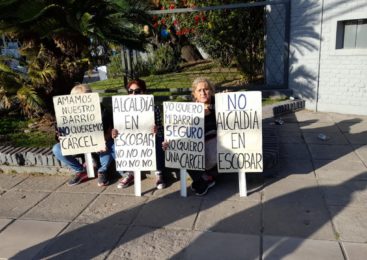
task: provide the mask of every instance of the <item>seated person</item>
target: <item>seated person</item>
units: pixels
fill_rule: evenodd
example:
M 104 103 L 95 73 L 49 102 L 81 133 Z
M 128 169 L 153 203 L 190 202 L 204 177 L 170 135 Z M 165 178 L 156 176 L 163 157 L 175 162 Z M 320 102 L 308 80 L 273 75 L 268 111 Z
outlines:
M 164 167 L 164 153 L 159 144 L 163 143 L 164 136 L 163 131 L 162 120 L 160 110 L 158 106 L 155 106 L 154 109 L 155 121 L 155 125 L 154 130 L 156 142 L 156 157 L 157 169 L 155 173 L 156 177 L 156 189 L 162 189 L 166 187 L 166 179 Z M 127 91 L 129 95 L 134 95 L 145 94 L 146 90 L 146 85 L 145 81 L 138 79 L 129 82 L 127 86 Z M 131 185 L 134 181 L 134 177 L 133 172 L 119 172 L 122 177 L 118 184 L 117 188 L 125 188 Z M 116 138 L 118 134 L 118 130 L 114 129 L 112 131 L 112 137 Z
M 98 153 L 100 167 L 98 169 L 98 186 L 106 186 L 109 184 L 109 180 L 107 170 L 110 164 L 113 160 L 110 150 L 111 152 L 113 144 L 113 140 L 111 137 L 112 122 L 112 118 L 109 113 L 102 108 L 102 119 L 104 132 L 105 136 L 106 146 L 104 150 Z M 78 184 L 89 179 L 85 169 L 84 165 L 79 162 L 74 155 L 68 155 L 66 156 L 62 155 L 60 143 L 56 143 L 52 149 L 53 153 L 58 160 L 62 162 L 70 168 L 74 173 L 73 177 L 68 181 L 68 186 L 73 186 Z M 92 91 L 89 86 L 84 84 L 81 84 L 76 86 L 71 90 L 71 94 L 91 93 Z M 57 129 L 56 134 L 56 138 L 59 142 L 59 137 L 61 133 Z

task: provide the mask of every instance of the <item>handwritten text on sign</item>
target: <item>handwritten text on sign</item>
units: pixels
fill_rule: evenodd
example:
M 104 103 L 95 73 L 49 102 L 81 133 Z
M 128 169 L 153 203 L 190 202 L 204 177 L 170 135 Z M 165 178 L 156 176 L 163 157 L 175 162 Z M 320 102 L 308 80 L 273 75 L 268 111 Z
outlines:
M 165 138 L 169 143 L 169 147 L 165 154 L 165 163 L 166 167 L 182 169 L 197 170 L 205 170 L 205 148 L 204 135 L 205 137 L 204 128 L 204 105 L 200 103 L 186 102 L 163 102 L 164 110 L 164 128 Z
M 156 169 L 155 136 L 153 132 L 154 126 L 154 99 L 152 95 L 131 95 L 129 96 L 113 96 L 112 100 L 114 127 L 118 130 L 119 134 L 115 139 L 116 169 L 129 171 L 144 170 L 150 171 Z
M 97 152 L 102 150 L 105 148 L 105 144 L 99 98 L 98 93 L 86 93 L 82 94 L 55 96 L 53 99 L 58 130 L 60 137 L 59 137 L 61 149 L 63 155 L 71 155 L 85 153 Z
M 247 92 L 219 93 L 215 95 L 216 105 L 216 113 L 218 140 L 217 147 L 218 152 L 217 156 L 218 172 L 232 172 L 236 171 L 247 172 L 261 172 L 263 168 L 262 141 L 262 115 L 261 92 L 257 91 L 251 91 Z

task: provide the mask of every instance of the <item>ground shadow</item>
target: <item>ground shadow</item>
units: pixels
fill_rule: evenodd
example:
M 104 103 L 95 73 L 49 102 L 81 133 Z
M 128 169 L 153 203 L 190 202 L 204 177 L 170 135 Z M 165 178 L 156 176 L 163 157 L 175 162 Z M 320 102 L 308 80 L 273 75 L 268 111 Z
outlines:
M 36 258 L 72 259 L 77 258 L 90 259 L 104 254 L 108 256 L 114 248 L 152 232 L 153 228 L 161 228 L 176 222 L 190 215 L 209 210 L 213 207 L 235 194 L 236 190 L 226 190 L 223 197 L 214 197 L 217 191 L 215 187 L 204 199 L 198 199 L 192 196 L 189 201 L 179 197 L 179 191 L 155 199 L 147 203 L 125 210 L 92 224 L 87 224 L 79 226 L 50 240 L 19 252 L 13 259 L 27 259 L 30 252 L 38 248 L 46 247 Z M 266 254 L 275 254 L 281 258 L 294 251 L 302 244 L 302 240 L 287 247 L 286 251 L 279 251 L 288 240 L 282 242 L 271 248 L 264 247 L 262 237 L 268 235 L 279 235 L 289 237 L 296 236 L 304 238 L 312 238 L 323 226 L 328 224 L 336 216 L 351 202 L 354 193 L 366 189 L 367 182 L 365 178 L 367 171 L 336 185 L 321 185 L 299 189 L 264 201 L 219 221 L 207 229 L 214 232 L 225 232 L 233 223 L 237 223 L 241 220 L 249 220 L 254 219 L 254 214 L 260 214 L 262 223 L 257 230 L 250 226 L 240 229 L 243 234 L 250 234 L 260 237 L 260 249 L 257 255 L 251 257 L 247 252 L 243 252 L 243 259 L 255 259 L 263 257 L 262 247 Z M 152 209 L 159 208 L 163 213 L 158 225 L 145 229 L 140 232 L 130 233 L 128 239 L 124 237 L 127 231 L 137 225 L 133 222 L 143 207 Z M 180 259 L 199 259 L 197 252 L 209 254 L 213 250 L 212 245 L 205 243 L 208 233 L 204 232 L 173 257 Z M 325 201 L 325 190 L 329 194 L 336 194 L 342 188 L 349 185 L 356 186 L 355 190 L 348 189 L 343 195 L 343 205 L 339 205 L 331 212 L 326 210 Z M 272 219 L 270 224 L 266 218 L 268 209 L 278 210 L 279 216 L 286 217 L 289 213 L 296 217 L 284 223 L 281 219 Z M 182 212 L 174 212 L 170 203 L 164 203 L 168 200 L 172 200 L 179 205 L 190 204 Z M 345 132 L 360 120 L 356 119 L 340 121 L 339 125 L 343 125 Z M 266 184 L 271 186 L 286 176 L 278 176 L 275 178 L 267 179 Z M 121 224 L 121 219 L 126 215 L 133 215 L 132 221 L 128 224 Z M 337 155 L 334 160 L 352 153 L 353 150 L 343 151 Z M 332 126 L 318 127 L 315 132 L 328 132 Z M 302 227 L 300 233 L 293 233 L 291 226 Z M 314 119 L 299 123 L 305 126 L 316 122 Z M 321 167 L 330 162 L 330 160 L 320 161 L 316 166 Z M 197 250 L 191 250 L 197 245 L 207 245 Z M 262 187 L 262 182 L 256 184 L 254 188 L 258 189 Z M 366 135 L 366 131 L 354 135 Z M 278 231 L 283 227 L 288 227 L 282 232 Z M 314 174 L 315 166 L 313 170 L 306 174 Z M 291 213 L 292 206 L 295 212 Z M 111 241 L 115 241 L 113 247 Z M 334 149 L 334 145 L 329 148 Z

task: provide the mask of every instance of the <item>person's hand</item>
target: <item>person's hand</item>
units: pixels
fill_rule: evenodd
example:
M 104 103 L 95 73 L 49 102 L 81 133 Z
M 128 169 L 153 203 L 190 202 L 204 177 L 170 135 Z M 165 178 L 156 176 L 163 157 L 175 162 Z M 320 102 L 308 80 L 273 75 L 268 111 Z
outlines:
M 118 135 L 119 134 L 117 129 L 112 129 L 111 132 L 111 136 L 114 140 Z
M 162 148 L 164 151 L 168 150 L 169 146 L 169 141 L 166 140 L 162 142 Z
M 210 114 L 211 113 L 210 106 L 211 108 L 211 104 L 204 104 L 204 115 L 206 116 Z
M 155 124 L 152 129 L 152 132 L 155 134 L 157 134 L 158 128 Z

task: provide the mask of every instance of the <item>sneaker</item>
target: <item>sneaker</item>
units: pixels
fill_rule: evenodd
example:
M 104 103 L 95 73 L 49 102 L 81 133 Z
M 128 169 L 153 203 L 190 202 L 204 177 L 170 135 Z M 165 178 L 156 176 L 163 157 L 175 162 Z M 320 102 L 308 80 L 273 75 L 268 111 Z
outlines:
M 81 173 L 77 173 L 72 177 L 73 178 L 69 180 L 68 183 L 69 186 L 73 186 L 78 184 L 88 179 L 88 176 L 86 172 L 79 172 Z
M 202 185 L 202 181 L 198 180 L 200 181 L 193 181 L 190 186 L 190 187 L 193 192 L 197 192 L 195 191 L 198 190 L 204 185 Z M 205 173 L 202 176 L 202 180 L 205 181 L 211 182 L 213 181 L 213 177 L 212 176 Z
M 197 182 L 193 181 L 190 187 L 193 192 L 196 192 L 196 189 L 197 191 L 199 184 L 200 186 L 199 182 L 195 181 Z
M 130 174 L 122 178 L 119 182 L 117 186 L 118 189 L 125 188 L 126 188 L 134 183 L 134 175 Z
M 197 196 L 202 196 L 206 194 L 210 188 L 212 188 L 215 184 L 215 182 L 213 178 L 212 177 L 205 180 L 203 179 L 202 181 L 194 182 L 192 186 L 192 188 Z
M 162 174 L 156 174 L 156 188 L 160 190 L 161 189 L 163 189 L 167 186 L 166 185 L 163 178 Z
M 107 186 L 109 183 L 109 182 L 105 173 L 104 174 L 100 173 L 98 173 L 98 183 L 97 183 L 99 187 Z

